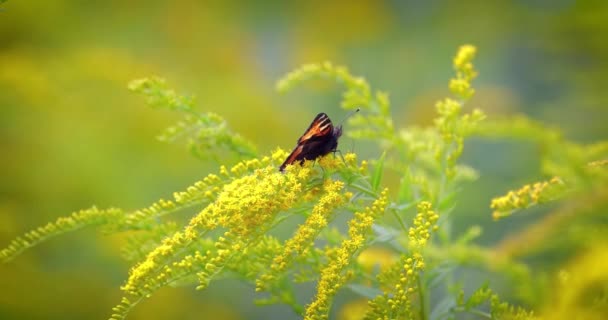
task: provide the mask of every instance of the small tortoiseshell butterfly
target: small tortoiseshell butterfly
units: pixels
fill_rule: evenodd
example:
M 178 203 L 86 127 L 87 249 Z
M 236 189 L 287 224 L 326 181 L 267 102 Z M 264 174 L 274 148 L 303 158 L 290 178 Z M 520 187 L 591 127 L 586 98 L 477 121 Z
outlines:
M 337 150 L 338 140 L 342 133 L 342 124 L 334 127 L 328 116 L 324 113 L 319 113 L 314 119 L 308 128 L 298 140 L 297 145 L 291 153 L 280 167 L 279 169 L 282 173 L 287 165 L 295 163 L 300 163 L 305 160 L 314 160 L 331 152 L 335 152 Z M 359 111 L 358 108 L 355 112 Z

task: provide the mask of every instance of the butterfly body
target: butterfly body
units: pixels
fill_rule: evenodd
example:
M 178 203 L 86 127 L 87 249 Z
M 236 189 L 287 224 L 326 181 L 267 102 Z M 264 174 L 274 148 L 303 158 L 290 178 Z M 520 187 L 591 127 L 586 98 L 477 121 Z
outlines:
M 285 167 L 290 164 L 296 163 L 300 163 L 305 160 L 314 160 L 323 155 L 336 151 L 339 137 L 342 135 L 342 127 L 338 126 L 334 127 L 328 116 L 324 113 L 319 113 L 314 119 L 308 128 L 298 140 L 297 145 L 291 153 L 280 167 L 280 171 L 284 171 Z

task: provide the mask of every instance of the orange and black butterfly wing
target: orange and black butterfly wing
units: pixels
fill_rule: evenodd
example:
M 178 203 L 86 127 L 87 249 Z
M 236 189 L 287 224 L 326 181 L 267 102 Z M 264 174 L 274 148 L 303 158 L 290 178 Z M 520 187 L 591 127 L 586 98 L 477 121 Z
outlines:
M 313 160 L 336 149 L 337 145 L 337 140 L 342 130 L 335 130 L 328 116 L 324 113 L 320 113 L 315 118 L 309 127 L 299 139 L 296 147 L 280 167 L 280 171 L 283 171 L 287 165 L 305 160 Z
M 323 139 L 332 134 L 333 129 L 333 125 L 331 121 L 328 116 L 324 113 L 319 113 L 313 120 L 302 136 L 298 140 L 298 145 L 306 142 L 312 140 L 316 140 Z

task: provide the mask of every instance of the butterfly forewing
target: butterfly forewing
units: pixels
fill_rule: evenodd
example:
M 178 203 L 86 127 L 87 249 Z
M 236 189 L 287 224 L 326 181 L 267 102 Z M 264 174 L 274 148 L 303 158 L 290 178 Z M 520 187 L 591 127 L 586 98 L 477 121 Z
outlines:
M 331 134 L 333 127 L 332 123 L 328 116 L 324 113 L 319 113 L 312 122 L 308 128 L 304 133 L 298 140 L 298 145 L 312 139 L 322 138 Z
M 283 171 L 287 165 L 305 160 L 312 160 L 336 150 L 337 146 L 337 141 L 341 133 L 340 128 L 335 128 L 328 116 L 324 113 L 319 113 L 314 119 L 308 128 L 298 140 L 298 144 L 280 167 L 280 171 Z

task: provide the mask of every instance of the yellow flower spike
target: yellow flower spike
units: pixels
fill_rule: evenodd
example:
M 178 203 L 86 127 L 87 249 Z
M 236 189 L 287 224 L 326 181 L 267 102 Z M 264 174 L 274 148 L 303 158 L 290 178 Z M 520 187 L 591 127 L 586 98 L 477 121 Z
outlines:
M 604 160 L 599 160 L 591 162 L 590 161 L 587 165 L 588 168 L 601 168 L 607 166 L 608 166 L 608 159 L 602 159 Z
M 472 67 L 471 62 L 474 58 L 477 50 L 474 46 L 470 45 L 464 45 L 460 47 L 458 52 L 453 62 L 455 69 L 460 71 L 463 70 L 470 70 Z
M 470 92 L 471 89 L 472 91 L 470 82 L 464 79 L 451 79 L 449 84 L 449 88 L 451 92 L 462 94 Z
M 362 174 L 367 174 L 368 172 L 368 162 L 366 160 L 362 160 L 359 168 L 359 172 Z
M 510 215 L 513 211 L 549 201 L 562 197 L 566 193 L 568 189 L 567 185 L 558 177 L 554 177 L 547 181 L 537 182 L 531 185 L 525 185 L 517 190 L 509 191 L 506 195 L 492 199 L 490 206 L 493 210 L 493 219 L 499 219 Z
M 350 152 L 344 155 L 344 160 L 348 166 L 355 166 L 357 158 L 357 157 L 355 153 L 350 153 Z
M 430 239 L 431 231 L 436 230 L 435 224 L 438 219 L 438 215 L 432 208 L 432 203 L 425 201 L 421 201 L 417 206 L 417 215 L 413 218 L 412 226 L 408 231 L 409 245 L 411 254 L 402 256 L 399 262 L 382 274 L 391 274 L 391 272 L 398 272 L 399 276 L 395 278 L 398 283 L 388 282 L 390 291 L 385 291 L 383 295 L 376 298 L 370 302 L 371 311 L 366 314 L 366 318 L 381 318 L 392 319 L 409 318 L 411 311 L 411 300 L 410 296 L 418 290 L 417 281 L 419 274 L 426 266 L 421 252 L 428 243 Z M 386 300 L 385 297 L 393 295 L 393 298 Z
M 273 162 L 278 163 L 282 163 L 288 155 L 288 153 L 282 149 L 278 148 L 272 153 L 271 157 Z
M 222 188 L 214 202 L 209 205 L 193 218 L 183 232 L 179 232 L 167 239 L 147 256 L 146 260 L 132 270 L 129 278 L 122 289 L 137 296 L 140 292 L 152 291 L 174 274 L 166 272 L 159 277 L 162 268 L 167 262 L 180 249 L 188 246 L 199 237 L 201 232 L 221 226 L 229 229 L 216 245 L 223 247 L 216 252 L 215 256 L 205 255 L 199 259 L 198 265 L 206 266 L 206 270 L 199 274 L 202 288 L 212 278 L 235 253 L 244 251 L 246 247 L 245 241 L 258 231 L 261 226 L 272 221 L 275 213 L 282 209 L 291 207 L 299 199 L 298 195 L 302 192 L 303 181 L 309 176 L 284 175 L 276 171 L 274 165 L 259 170 L 274 173 L 265 175 L 250 174 L 233 180 Z M 242 163 L 236 165 L 230 170 L 234 175 L 242 174 L 259 163 L 250 161 L 246 164 Z M 224 246 L 224 242 L 232 244 Z M 212 176 L 210 180 L 216 178 Z
M 343 241 L 337 250 L 335 259 L 331 259 L 328 263 L 321 271 L 321 276 L 317 286 L 317 293 L 314 300 L 307 306 L 304 319 L 326 319 L 328 316 L 328 310 L 332 300 L 336 293 L 344 284 L 347 279 L 349 265 L 353 262 L 353 257 L 357 251 L 359 251 L 364 243 L 367 235 L 371 230 L 373 222 L 383 214 L 386 207 L 388 194 L 388 190 L 384 189 L 381 193 L 378 199 L 375 200 L 372 205 L 368 207 L 362 212 L 355 213 L 354 217 L 349 223 L 349 228 L 348 233 L 350 238 Z
M 226 166 L 222 165 L 221 164 L 220 170 L 220 174 L 224 175 L 225 176 L 229 176 L 228 170 L 227 170 Z
M 461 46 L 454 60 L 454 68 L 457 72 L 456 78 L 451 80 L 449 87 L 451 92 L 463 99 L 468 99 L 474 94 L 474 90 L 469 83 L 475 78 L 477 74 L 473 67 L 472 62 L 475 56 L 476 51 L 475 47 L 468 45 L 464 46 Z

